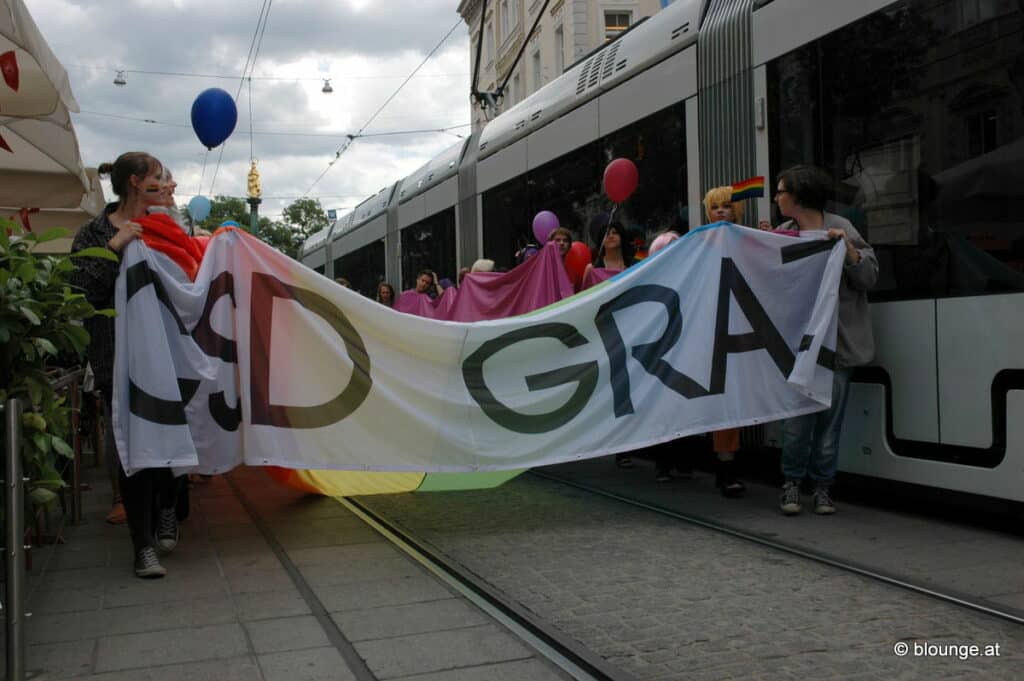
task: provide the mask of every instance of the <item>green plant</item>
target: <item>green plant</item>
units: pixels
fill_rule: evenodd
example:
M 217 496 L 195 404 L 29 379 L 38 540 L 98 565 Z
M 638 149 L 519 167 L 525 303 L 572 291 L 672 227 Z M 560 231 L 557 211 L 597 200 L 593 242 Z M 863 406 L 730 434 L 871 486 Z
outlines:
M 56 491 L 64 485 L 58 464 L 61 458 L 70 458 L 73 454 L 68 442 L 69 428 L 69 407 L 65 398 L 54 390 L 51 383 L 54 369 L 75 363 L 82 358 L 89 342 L 89 335 L 82 325 L 83 320 L 96 314 L 113 315 L 113 310 L 95 310 L 82 294 L 71 289 L 68 279 L 74 268 L 72 257 L 98 257 L 116 260 L 116 256 L 104 248 L 90 248 L 68 256 L 35 254 L 34 249 L 37 244 L 66 236 L 68 231 L 57 227 L 39 235 L 25 231 L 10 221 L 0 220 L 0 401 L 22 397 L 29 402 L 22 420 L 22 449 L 23 475 L 27 477 L 26 498 L 36 507 L 51 504 L 56 498 Z

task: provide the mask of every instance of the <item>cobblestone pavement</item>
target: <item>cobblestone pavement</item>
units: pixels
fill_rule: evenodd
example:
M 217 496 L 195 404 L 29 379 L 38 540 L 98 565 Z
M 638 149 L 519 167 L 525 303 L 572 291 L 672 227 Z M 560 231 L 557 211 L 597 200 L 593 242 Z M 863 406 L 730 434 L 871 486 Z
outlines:
M 785 554 L 528 475 L 491 490 L 364 497 L 360 501 L 430 543 L 612 663 L 644 680 L 777 679 L 820 679 L 850 681 L 909 679 L 1021 679 L 1024 666 L 1024 628 L 821 564 Z M 998 656 L 971 655 L 968 649 L 948 646 L 998 646 Z M 955 653 L 928 657 L 922 651 Z M 906 656 L 893 653 L 906 644 Z
M 667 483 L 656 482 L 653 462 L 635 458 L 633 469 L 623 470 L 611 467 L 607 459 L 603 458 L 545 467 L 539 473 L 727 526 L 762 538 L 819 553 L 945 593 L 949 593 L 1002 610 L 1024 619 L 1024 536 L 992 529 L 990 523 L 948 512 L 937 518 L 937 509 L 916 504 L 896 511 L 879 505 L 849 502 L 841 479 L 837 487 L 838 513 L 824 522 L 808 510 L 799 517 L 785 518 L 778 512 L 779 486 L 747 478 L 747 492 L 742 500 L 725 499 L 714 485 L 714 473 L 696 471 Z M 804 494 L 804 504 L 811 500 Z

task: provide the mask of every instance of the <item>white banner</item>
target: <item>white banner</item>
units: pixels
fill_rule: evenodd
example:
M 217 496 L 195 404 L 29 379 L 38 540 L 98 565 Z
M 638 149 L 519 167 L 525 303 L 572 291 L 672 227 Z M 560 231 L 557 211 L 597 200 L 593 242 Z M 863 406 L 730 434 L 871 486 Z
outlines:
M 125 249 L 117 289 L 114 421 L 119 452 L 126 471 L 167 466 L 217 474 L 242 463 L 305 469 L 447 472 L 516 469 L 625 451 L 695 433 L 758 423 L 820 410 L 830 405 L 842 247 L 823 240 L 798 239 L 721 223 L 699 229 L 598 287 L 530 315 L 473 324 L 435 321 L 394 312 L 312 271 L 240 231 L 224 231 L 212 239 L 194 283 L 169 258 L 137 241 Z

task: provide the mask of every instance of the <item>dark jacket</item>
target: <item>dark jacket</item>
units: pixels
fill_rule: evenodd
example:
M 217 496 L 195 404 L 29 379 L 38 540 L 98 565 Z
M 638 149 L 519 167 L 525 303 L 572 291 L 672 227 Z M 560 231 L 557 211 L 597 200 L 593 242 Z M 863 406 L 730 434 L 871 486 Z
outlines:
M 121 263 L 93 257 L 75 258 L 76 269 L 71 275 L 71 284 L 85 294 L 86 299 L 97 309 L 113 309 L 115 284 Z M 112 384 L 115 340 L 114 319 L 98 315 L 84 321 L 84 325 L 91 337 L 87 355 L 95 377 L 96 389 L 110 388 Z M 117 208 L 117 203 L 107 205 L 102 214 L 80 228 L 73 242 L 72 252 L 92 247 L 104 247 L 117 232 L 107 216 Z

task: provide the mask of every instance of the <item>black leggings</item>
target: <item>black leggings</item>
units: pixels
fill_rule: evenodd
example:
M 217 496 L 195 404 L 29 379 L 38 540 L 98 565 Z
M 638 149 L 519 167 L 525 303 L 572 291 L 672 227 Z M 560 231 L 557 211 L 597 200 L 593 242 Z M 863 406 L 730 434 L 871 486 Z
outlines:
M 136 554 L 143 548 L 152 546 L 157 514 L 160 509 L 177 507 L 178 501 L 178 492 L 185 477 L 175 478 L 170 468 L 151 468 L 139 470 L 131 476 L 126 476 L 117 454 L 112 423 L 112 392 L 109 388 L 102 391 L 108 416 L 106 426 L 106 448 L 116 459 L 122 499 L 124 505 L 131 536 L 133 550 Z

